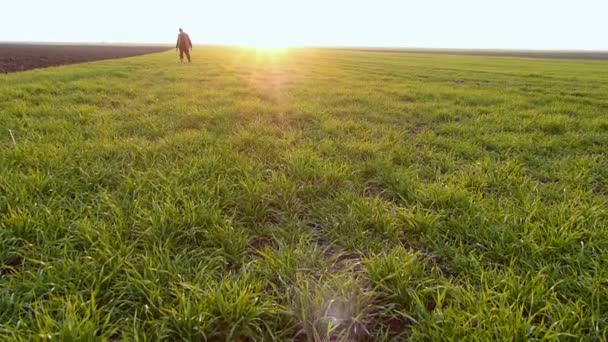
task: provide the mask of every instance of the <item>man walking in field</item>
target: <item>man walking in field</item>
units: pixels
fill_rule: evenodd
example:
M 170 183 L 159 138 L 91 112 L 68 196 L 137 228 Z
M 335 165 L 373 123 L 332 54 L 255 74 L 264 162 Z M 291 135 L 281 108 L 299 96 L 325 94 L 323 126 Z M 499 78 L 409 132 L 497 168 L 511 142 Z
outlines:
M 193 48 L 192 43 L 188 34 L 184 32 L 182 28 L 180 28 L 178 37 L 176 45 L 176 52 L 179 48 L 179 51 L 180 61 L 183 62 L 184 54 L 185 54 L 187 58 L 189 63 L 191 62 L 190 50 Z

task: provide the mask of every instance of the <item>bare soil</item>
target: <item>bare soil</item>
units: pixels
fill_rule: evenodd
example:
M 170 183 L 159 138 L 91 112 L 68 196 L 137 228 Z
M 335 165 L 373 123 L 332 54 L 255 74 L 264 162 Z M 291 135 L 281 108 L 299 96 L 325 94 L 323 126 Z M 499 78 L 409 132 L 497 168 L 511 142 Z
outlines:
M 45 67 L 79 63 L 100 60 L 122 58 L 164 51 L 170 48 L 167 46 L 137 46 L 115 45 L 68 45 L 46 44 L 19 44 L 12 43 L 8 44 L 0 44 L 0 73 L 16 72 Z

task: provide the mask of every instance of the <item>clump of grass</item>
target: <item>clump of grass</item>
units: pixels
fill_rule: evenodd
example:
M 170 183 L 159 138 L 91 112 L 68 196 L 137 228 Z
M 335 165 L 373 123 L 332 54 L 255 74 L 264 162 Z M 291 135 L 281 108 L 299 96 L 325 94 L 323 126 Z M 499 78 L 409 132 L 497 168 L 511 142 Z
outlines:
M 225 279 L 218 282 L 211 282 L 202 287 L 186 283 L 177 284 L 172 293 L 175 298 L 175 306 L 161 312 L 165 318 L 168 337 L 173 339 L 202 340 L 216 339 L 241 340 L 245 339 L 258 340 L 280 335 L 280 331 L 270 330 L 266 322 L 273 316 L 283 315 L 285 310 L 271 301 L 262 297 L 262 283 L 240 279 L 235 280 Z
M 567 128 L 566 124 L 564 122 L 557 120 L 550 120 L 552 121 L 543 122 L 539 125 L 542 131 L 549 134 L 562 134 L 566 132 Z
M 430 314 L 433 310 L 441 308 L 446 300 L 447 288 L 441 285 L 437 271 L 429 267 L 429 262 L 421 255 L 402 248 L 398 248 L 369 258 L 364 261 L 369 278 L 377 293 L 377 301 L 375 305 L 377 311 L 378 331 L 382 331 L 392 338 L 408 336 L 408 326 L 417 325 Z
M 365 340 L 371 335 L 366 326 L 371 322 L 371 299 L 372 293 L 368 291 L 362 283 L 351 275 L 347 274 L 316 279 L 302 276 L 296 278 L 290 294 L 290 308 L 298 329 L 295 338 L 310 341 L 348 341 Z

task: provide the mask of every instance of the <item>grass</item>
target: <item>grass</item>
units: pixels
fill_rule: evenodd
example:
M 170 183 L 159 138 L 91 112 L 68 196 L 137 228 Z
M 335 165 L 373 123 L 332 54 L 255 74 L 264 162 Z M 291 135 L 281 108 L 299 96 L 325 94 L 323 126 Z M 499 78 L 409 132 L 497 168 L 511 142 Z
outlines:
M 274 53 L 232 48 L 198 48 L 192 65 L 176 65 L 173 52 L 0 76 L 0 340 L 299 340 L 608 340 L 608 87 L 607 62 L 399 54 L 298 49 Z

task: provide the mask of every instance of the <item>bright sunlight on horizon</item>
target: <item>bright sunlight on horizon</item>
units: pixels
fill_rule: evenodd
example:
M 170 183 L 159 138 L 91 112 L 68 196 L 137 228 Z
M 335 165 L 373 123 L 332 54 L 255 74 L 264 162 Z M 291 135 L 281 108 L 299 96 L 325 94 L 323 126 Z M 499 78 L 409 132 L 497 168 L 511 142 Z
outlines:
M 217 2 L 188 0 L 170 4 L 166 2 L 137 0 L 131 1 L 108 0 L 104 1 L 47 0 L 21 0 L 3 4 L 3 18 L 0 22 L 0 41 L 71 42 L 174 43 L 178 27 L 183 27 L 192 37 L 195 44 L 244 45 L 271 48 L 291 46 L 347 46 L 449 48 L 593 50 L 608 50 L 608 41 L 604 36 L 608 29 L 608 23 L 603 17 L 608 11 L 608 3 L 600 0 L 582 0 L 577 2 L 561 0 L 513 1 L 507 2 L 475 0 L 451 1 L 446 0 L 416 1 L 395 1 L 389 0 L 367 1 L 331 1 L 311 0 L 304 2 L 269 0 L 256 1 L 232 0 Z

